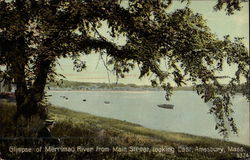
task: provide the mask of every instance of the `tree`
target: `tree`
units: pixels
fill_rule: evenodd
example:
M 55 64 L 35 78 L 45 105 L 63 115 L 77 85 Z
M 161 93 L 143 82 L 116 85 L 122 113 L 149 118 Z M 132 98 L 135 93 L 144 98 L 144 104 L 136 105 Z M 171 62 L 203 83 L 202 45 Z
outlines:
M 108 1 L 80 0 L 18 0 L 14 1 L 0 1 L 0 39 L 1 55 L 0 64 L 6 68 L 0 73 L 3 78 L 14 82 L 17 88 L 15 93 L 18 113 L 27 117 L 40 112 L 41 108 L 37 105 L 42 101 L 45 95 L 44 90 L 47 81 L 54 81 L 57 75 L 54 69 L 58 59 L 62 57 L 67 57 L 72 59 L 77 70 L 80 71 L 86 67 L 84 62 L 80 60 L 78 56 L 94 53 L 105 54 L 108 58 L 106 65 L 113 65 L 113 70 L 118 78 L 122 78 L 137 65 L 140 70 L 140 78 L 151 75 L 155 77 L 151 82 L 153 86 L 160 85 L 166 90 L 166 100 L 171 94 L 172 87 L 169 78 L 173 80 L 180 87 L 188 81 L 193 83 L 197 92 L 205 102 L 210 102 L 214 105 L 210 109 L 210 113 L 214 114 L 218 121 L 216 127 L 225 137 L 228 133 L 227 125 L 229 121 L 233 132 L 237 133 L 237 129 L 232 116 L 231 100 L 242 77 L 249 83 L 249 60 L 248 51 L 239 38 L 231 42 L 229 36 L 225 36 L 224 40 L 220 40 L 210 31 L 201 15 L 193 13 L 190 8 L 179 9 L 172 13 L 166 13 L 167 9 L 172 2 L 171 0 L 131 1 L 112 0 Z M 126 45 L 120 45 L 102 36 L 98 30 L 105 22 L 110 29 L 110 36 L 114 38 L 122 36 L 126 37 Z M 224 77 L 215 75 L 217 71 L 222 71 L 224 63 L 238 65 L 235 77 Z M 222 78 L 230 78 L 229 85 L 223 85 L 218 81 Z M 165 61 L 165 66 L 160 65 Z M 219 0 L 218 4 L 224 2 Z M 122 2 L 127 4 L 121 6 Z
M 248 2 L 248 0 L 218 0 L 216 5 L 214 7 L 215 10 L 221 10 L 224 6 L 225 5 L 226 5 L 225 10 L 228 15 L 231 15 L 235 13 L 235 11 L 240 11 L 242 7 L 241 6 L 240 4 L 243 2 Z

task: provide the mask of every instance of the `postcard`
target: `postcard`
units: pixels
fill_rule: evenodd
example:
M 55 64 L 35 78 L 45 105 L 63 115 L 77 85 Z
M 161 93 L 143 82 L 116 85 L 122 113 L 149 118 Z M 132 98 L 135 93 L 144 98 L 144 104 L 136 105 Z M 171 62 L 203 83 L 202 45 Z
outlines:
M 94 0 L 57 0 L 0 0 L 0 156 L 0 160 L 16 159 L 20 160 L 33 159 L 89 160 L 96 159 L 115 160 L 119 159 L 138 160 L 146 159 L 173 160 L 250 159 L 250 113 L 249 102 L 250 98 L 249 45 L 249 1 L 195 1 L 153 0 L 143 1 L 121 0 L 108 1 Z

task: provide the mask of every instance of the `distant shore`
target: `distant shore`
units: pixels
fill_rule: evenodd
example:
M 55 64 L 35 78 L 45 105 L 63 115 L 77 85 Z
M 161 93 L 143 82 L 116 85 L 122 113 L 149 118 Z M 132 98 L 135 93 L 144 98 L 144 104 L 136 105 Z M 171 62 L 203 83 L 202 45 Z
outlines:
M 53 83 L 48 84 L 46 88 L 47 88 L 50 90 L 62 90 L 67 91 L 71 90 L 76 91 L 74 90 L 87 91 L 163 91 L 163 88 L 159 86 L 154 87 L 149 85 L 141 85 L 131 84 L 113 83 L 100 83 L 86 82 L 82 82 L 70 81 L 64 80 L 60 85 Z M 174 86 L 174 90 L 193 90 L 193 87 L 191 86 L 185 86 L 177 88 L 175 87 Z
M 52 90 L 47 90 L 45 91 L 58 92 L 62 91 L 77 92 L 88 92 L 93 91 L 108 92 L 146 92 L 150 91 L 148 92 L 153 91 L 165 91 L 162 89 L 163 90 L 158 89 L 160 90 L 117 90 L 107 89 L 103 89 L 97 90 L 99 89 L 91 90 L 85 90 L 69 89 L 62 89 L 56 90 L 50 89 Z

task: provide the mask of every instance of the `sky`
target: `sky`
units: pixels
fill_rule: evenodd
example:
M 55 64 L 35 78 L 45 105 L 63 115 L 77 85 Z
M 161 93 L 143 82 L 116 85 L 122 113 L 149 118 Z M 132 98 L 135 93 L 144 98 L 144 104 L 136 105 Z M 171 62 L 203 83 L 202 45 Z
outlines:
M 218 11 L 217 12 L 213 10 L 213 6 L 215 5 L 216 1 L 207 1 L 191 1 L 190 8 L 195 12 L 202 14 L 205 20 L 207 20 L 207 24 L 210 28 L 212 32 L 216 34 L 221 40 L 224 35 L 230 35 L 230 37 L 245 37 L 243 42 L 247 47 L 249 51 L 249 2 L 243 4 L 243 9 L 239 12 L 237 12 L 233 15 L 228 16 L 224 10 Z M 116 83 L 116 77 L 111 73 L 107 73 L 107 71 L 103 64 L 102 60 L 100 60 L 99 54 L 92 54 L 87 56 L 82 57 L 82 61 L 86 61 L 87 68 L 81 72 L 77 72 L 73 70 L 73 64 L 71 60 L 65 58 L 59 60 L 60 66 L 55 67 L 57 71 L 65 76 L 67 80 L 84 82 Z M 143 85 L 150 85 L 150 78 L 145 78 L 139 79 L 139 71 L 140 70 L 136 69 L 125 76 L 127 77 L 123 79 L 119 79 L 119 83 Z M 169 8 L 171 12 L 178 8 L 182 8 L 186 6 L 186 3 L 182 3 L 174 1 L 170 8 Z M 232 75 L 234 68 L 225 67 L 223 73 L 225 75 Z M 103 27 L 100 32 L 104 35 L 107 35 L 107 27 Z M 122 38 L 120 42 L 121 44 L 125 41 Z

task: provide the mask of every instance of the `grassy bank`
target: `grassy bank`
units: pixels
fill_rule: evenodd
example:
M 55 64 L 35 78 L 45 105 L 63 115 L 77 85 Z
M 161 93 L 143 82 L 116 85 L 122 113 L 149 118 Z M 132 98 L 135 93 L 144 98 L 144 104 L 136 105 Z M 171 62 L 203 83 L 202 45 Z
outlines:
M 49 117 L 56 120 L 56 124 L 52 132 L 56 137 L 60 137 L 61 141 L 60 147 L 70 148 L 74 148 L 76 152 L 64 151 L 60 153 L 56 152 L 46 153 L 51 157 L 56 158 L 60 157 L 64 159 L 139 159 L 197 159 L 227 159 L 246 158 L 250 151 L 250 147 L 234 143 L 203 137 L 195 136 L 187 134 L 162 131 L 154 130 L 145 128 L 140 125 L 114 119 L 99 117 L 85 113 L 76 112 L 63 108 L 49 106 Z M 21 118 L 15 123 L 12 118 L 15 111 L 15 105 L 10 103 L 4 103 L 0 103 L 1 117 L 0 122 L 1 128 L 0 132 L 1 142 L 1 151 L 3 158 L 10 159 L 35 159 L 40 157 L 40 153 L 12 153 L 7 149 L 12 145 L 25 147 L 28 146 L 40 145 L 32 137 L 35 137 L 37 132 L 42 125 L 42 120 L 35 116 L 28 122 L 24 119 Z M 17 137 L 19 138 L 12 140 L 6 138 Z M 221 148 L 222 153 L 221 154 L 219 148 Z M 30 139 L 24 137 L 31 137 Z

